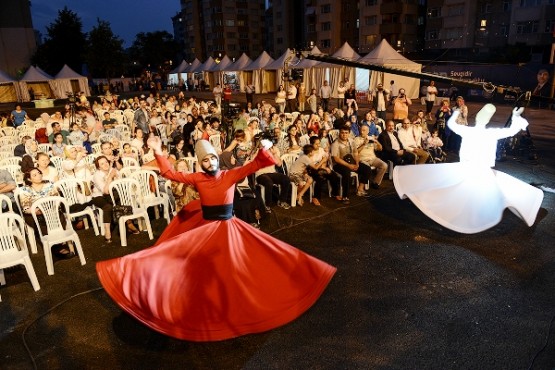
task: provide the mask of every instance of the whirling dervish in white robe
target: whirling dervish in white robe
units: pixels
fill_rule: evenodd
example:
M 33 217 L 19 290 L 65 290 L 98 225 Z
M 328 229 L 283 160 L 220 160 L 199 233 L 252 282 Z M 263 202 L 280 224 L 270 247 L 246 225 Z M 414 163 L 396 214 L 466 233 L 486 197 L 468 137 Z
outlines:
M 457 232 L 470 234 L 481 232 L 494 226 L 501 221 L 504 210 L 508 208 L 531 227 L 534 223 L 543 199 L 543 191 L 505 173 L 493 169 L 495 163 L 497 143 L 499 139 L 513 136 L 528 127 L 528 121 L 520 116 L 525 108 L 514 108 L 512 114 L 512 122 L 509 128 L 486 128 L 496 110 L 492 104 L 487 104 L 477 113 L 475 126 L 460 125 L 455 122 L 460 112 L 455 110 L 448 123 L 450 129 L 463 138 L 459 154 L 460 162 L 450 163 L 396 166 L 393 172 L 394 186 L 401 199 L 409 198 L 424 214 L 441 225 Z

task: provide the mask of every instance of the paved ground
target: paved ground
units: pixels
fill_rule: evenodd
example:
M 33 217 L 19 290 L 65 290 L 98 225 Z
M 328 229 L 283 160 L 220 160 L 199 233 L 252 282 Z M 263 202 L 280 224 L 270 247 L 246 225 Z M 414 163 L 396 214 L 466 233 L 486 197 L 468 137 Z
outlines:
M 42 251 L 31 257 L 42 289 L 33 291 L 23 269 L 6 270 L 7 285 L 0 288 L 0 369 L 90 369 L 477 369 L 555 369 L 555 239 L 554 194 L 547 191 L 536 222 L 531 228 L 507 210 L 500 225 L 479 234 L 467 235 L 452 232 L 429 220 L 408 200 L 398 199 L 391 182 L 387 180 L 368 200 L 352 196 L 352 204 L 346 207 L 330 199 L 323 199 L 323 208 L 307 205 L 289 210 L 277 209 L 262 222 L 263 230 L 337 267 L 338 272 L 321 298 L 310 310 L 294 322 L 270 332 L 214 343 L 193 343 L 175 340 L 155 333 L 122 312 L 100 287 L 94 268 L 96 262 L 134 252 L 152 244 L 144 235 L 129 235 L 129 247 L 120 247 L 116 236 L 113 245 L 106 245 L 88 229 L 79 232 L 88 264 L 80 266 L 77 259 L 56 261 L 54 276 L 47 276 Z M 538 151 L 538 161 L 530 161 L 524 156 L 510 156 L 495 167 L 527 182 L 555 188 L 555 151 L 553 147 L 552 112 L 528 110 L 527 114 Z M 504 122 L 511 107 L 500 107 L 496 122 Z M 161 219 L 153 222 L 156 238 L 166 226 Z

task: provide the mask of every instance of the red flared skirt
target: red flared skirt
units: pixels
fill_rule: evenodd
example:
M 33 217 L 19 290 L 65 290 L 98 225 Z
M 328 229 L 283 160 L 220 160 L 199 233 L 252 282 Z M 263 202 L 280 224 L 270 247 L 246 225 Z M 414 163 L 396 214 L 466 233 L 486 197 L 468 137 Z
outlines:
M 97 270 L 100 281 L 112 299 L 130 314 L 151 328 L 172 337 L 193 341 L 212 341 L 223 340 L 247 334 L 262 332 L 281 326 L 297 318 L 315 303 L 335 273 L 335 268 L 291 246 L 256 229 L 235 217 L 224 221 L 212 221 L 204 220 L 196 202 L 186 208 L 172 221 L 155 246 L 127 256 L 97 263 Z

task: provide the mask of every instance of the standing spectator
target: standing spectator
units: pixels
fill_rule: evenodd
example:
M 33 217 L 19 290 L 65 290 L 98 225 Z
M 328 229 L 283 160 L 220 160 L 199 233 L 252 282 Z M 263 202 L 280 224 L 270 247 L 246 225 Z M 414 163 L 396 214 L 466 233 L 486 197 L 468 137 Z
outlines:
M 386 119 L 386 112 L 388 99 L 388 95 L 389 95 L 388 91 L 383 89 L 383 85 L 382 84 L 378 84 L 376 89 L 373 95 L 374 95 L 373 98 L 377 114 L 377 116 L 381 119 L 385 121 Z
M 436 115 L 436 120 L 434 128 L 438 130 L 440 138 L 447 144 L 448 139 L 450 131 L 446 125 L 446 123 L 449 119 L 451 117 L 452 111 L 450 107 L 450 99 L 443 99 L 440 108 L 436 112 L 435 117 Z
M 290 83 L 287 89 L 286 98 L 286 102 L 287 110 L 290 114 L 291 113 L 297 110 L 297 89 L 294 83 Z
M 224 114 L 229 114 L 230 105 L 232 97 L 232 92 L 231 88 L 229 84 L 226 84 L 223 90 L 224 111 Z
M 343 106 L 346 105 L 345 94 L 347 88 L 344 81 L 340 81 L 339 85 L 337 89 L 337 108 L 339 109 L 343 109 Z
M 389 90 L 390 94 L 390 104 L 393 104 L 393 100 L 398 96 L 398 89 L 396 85 L 394 80 L 391 80 L 390 82 L 390 86 Z
M 313 88 L 311 91 L 311 95 L 307 98 L 307 102 L 309 105 L 310 111 L 314 114 L 318 113 L 317 112 L 317 103 L 318 99 L 316 93 L 316 89 Z
M 29 118 L 26 112 L 27 111 L 22 110 L 22 108 L 20 104 L 16 104 L 14 109 L 11 113 L 11 118 L 14 127 L 18 127 L 23 124 L 24 121 Z
M 323 84 L 320 88 L 319 97 L 320 95 L 321 103 L 322 107 L 324 111 L 328 111 L 329 107 L 329 100 L 331 96 L 331 88 L 329 85 L 327 80 L 325 80 Z
M 345 104 L 348 108 L 348 112 L 350 109 L 356 116 L 358 109 L 358 105 L 356 101 L 356 92 L 355 85 L 351 84 L 349 88 L 345 91 L 344 96 L 345 100 Z
M 304 112 L 305 108 L 306 98 L 306 88 L 304 84 L 305 83 L 300 83 L 298 87 L 298 108 L 300 112 Z
M 284 113 L 285 109 L 286 101 L 287 94 L 282 84 L 278 88 L 276 95 L 275 101 L 279 109 L 279 113 Z
M 409 106 L 413 103 L 405 94 L 405 90 L 402 88 L 400 88 L 398 97 L 394 100 L 393 115 L 393 120 L 401 122 L 408 117 Z
M 136 127 L 138 127 L 144 132 L 142 133 L 149 134 L 150 132 L 150 128 L 149 124 L 150 116 L 148 111 L 147 110 L 147 104 L 145 99 L 141 99 L 139 102 L 140 104 L 140 108 L 135 111 L 134 116 L 134 121 L 136 125 Z
M 246 104 L 251 103 L 251 107 L 253 104 L 253 99 L 255 92 L 255 86 L 251 83 L 253 82 L 248 82 L 245 87 L 246 99 Z
M 222 97 L 222 92 L 223 92 L 220 84 L 218 83 L 217 83 L 212 92 L 217 106 L 221 111 Z
M 432 114 L 431 114 L 438 92 L 437 88 L 435 86 L 435 82 L 432 80 L 427 88 L 426 101 L 426 113 L 427 119 L 432 120 Z
M 462 96 L 458 96 L 456 102 L 456 106 L 453 112 L 458 111 L 459 113 L 456 118 L 455 122 L 459 125 L 468 126 L 468 120 L 467 122 L 468 114 L 468 108 L 465 104 L 465 100 Z M 456 133 L 450 129 L 451 133 L 450 132 L 450 137 L 448 142 L 449 146 L 448 149 L 452 149 L 458 153 L 461 145 L 462 140 L 461 136 Z

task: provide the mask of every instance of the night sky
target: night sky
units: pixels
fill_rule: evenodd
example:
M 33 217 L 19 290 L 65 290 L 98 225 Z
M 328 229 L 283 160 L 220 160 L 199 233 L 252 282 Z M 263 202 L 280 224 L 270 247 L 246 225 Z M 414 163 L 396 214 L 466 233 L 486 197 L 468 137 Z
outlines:
M 58 10 L 62 9 L 67 5 L 68 9 L 78 14 L 83 25 L 83 32 L 89 32 L 97 23 L 97 18 L 109 22 L 114 33 L 124 40 L 124 47 L 129 47 L 133 42 L 137 33 L 165 30 L 173 35 L 171 19 L 180 9 L 179 0 L 84 0 L 31 0 L 31 11 L 34 28 L 41 32 L 43 39 L 47 34 L 46 27 L 52 23 L 58 16 Z

